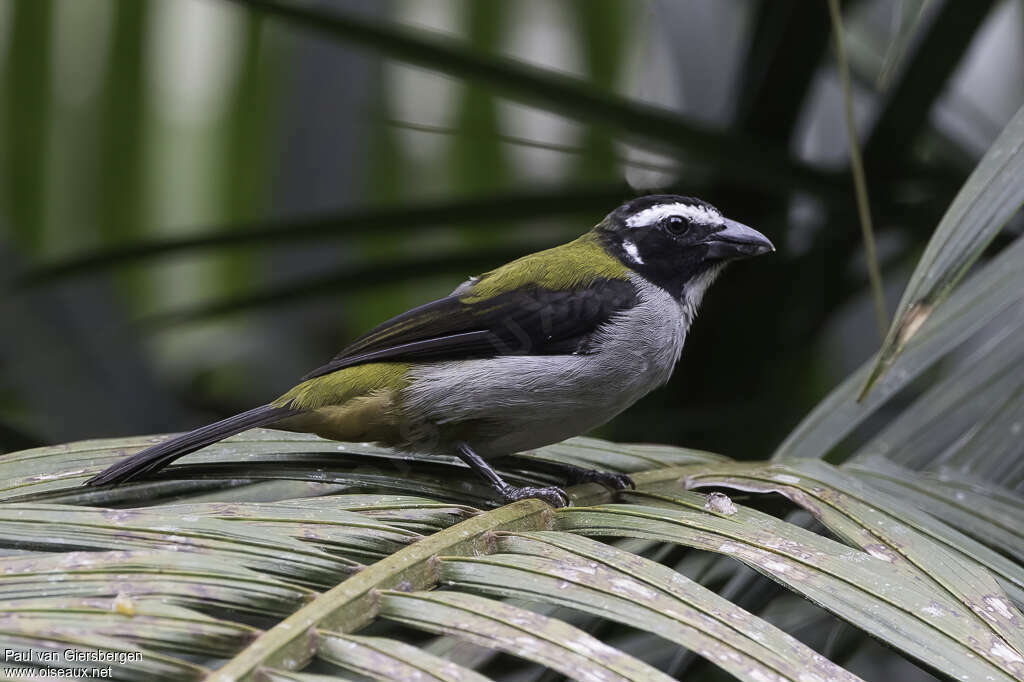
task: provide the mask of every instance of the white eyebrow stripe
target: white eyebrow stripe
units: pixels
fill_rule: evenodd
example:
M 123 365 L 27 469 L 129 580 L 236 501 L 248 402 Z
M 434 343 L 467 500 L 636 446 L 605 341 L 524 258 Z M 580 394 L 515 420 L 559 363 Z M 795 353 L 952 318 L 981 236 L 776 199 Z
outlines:
M 652 224 L 670 215 L 682 215 L 694 223 L 706 225 L 723 225 L 723 216 L 716 210 L 683 203 L 656 205 L 638 212 L 626 220 L 626 226 L 631 227 L 638 227 Z

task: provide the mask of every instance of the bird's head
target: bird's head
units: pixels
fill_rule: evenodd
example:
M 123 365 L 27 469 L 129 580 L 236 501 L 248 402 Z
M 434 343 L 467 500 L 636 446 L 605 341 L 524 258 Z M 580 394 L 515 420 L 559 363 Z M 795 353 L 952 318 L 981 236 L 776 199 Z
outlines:
M 632 200 L 617 208 L 595 227 L 604 248 L 625 265 L 652 283 L 664 289 L 681 301 L 700 297 L 726 262 L 775 251 L 772 243 L 760 232 L 723 216 L 715 207 L 699 199 L 676 195 L 651 195 Z

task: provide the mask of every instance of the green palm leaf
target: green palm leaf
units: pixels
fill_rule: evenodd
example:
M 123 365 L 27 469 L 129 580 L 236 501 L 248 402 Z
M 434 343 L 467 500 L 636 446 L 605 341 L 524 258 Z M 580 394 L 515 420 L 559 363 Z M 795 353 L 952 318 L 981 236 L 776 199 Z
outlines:
M 264 484 L 234 479 L 243 467 L 211 461 L 243 455 L 246 465 L 288 477 L 305 466 L 305 478 L 332 494 L 264 502 L 188 500 L 210 494 L 184 485 L 163 490 L 180 501 L 153 505 L 151 482 L 120 488 L 119 509 L 89 507 L 73 497 L 81 480 L 114 458 L 145 445 L 148 439 L 102 441 L 13 453 L 0 461 L 11 495 L 63 496 L 76 505 L 10 501 L 0 505 L 0 545 L 19 552 L 0 561 L 6 580 L 0 588 L 0 600 L 14 614 L 9 636 L 23 648 L 65 634 L 70 647 L 141 649 L 153 657 L 144 674 L 196 676 L 195 656 L 216 671 L 210 679 L 246 679 L 260 671 L 285 680 L 312 661 L 383 679 L 397 670 L 417 669 L 441 679 L 474 679 L 475 672 L 393 635 L 351 636 L 370 625 L 386 634 L 390 622 L 487 646 L 585 678 L 654 679 L 660 672 L 584 632 L 581 625 L 615 621 L 638 629 L 666 646 L 683 646 L 744 680 L 780 678 L 857 679 L 797 640 L 676 571 L 642 555 L 668 542 L 736 558 L 934 669 L 961 675 L 1010 679 L 1024 673 L 1014 658 L 1024 647 L 1019 615 L 999 584 L 1020 601 L 1024 568 L 986 546 L 1002 549 L 1020 505 L 993 505 L 950 527 L 928 513 L 943 510 L 871 486 L 872 477 L 805 460 L 786 464 L 739 464 L 709 453 L 581 439 L 537 451 L 538 458 L 632 471 L 640 488 L 612 506 L 610 492 L 592 483 L 571 490 L 576 506 L 555 512 L 535 499 L 484 512 L 458 501 L 486 496 L 461 484 L 455 463 L 398 456 L 379 448 L 334 443 L 303 435 L 253 431 L 168 469 L 159 485 L 172 486 L 206 474 L 218 481 L 237 480 L 228 497 Z M 738 504 L 683 491 L 684 484 L 781 491 L 815 514 L 852 548 Z M 438 467 L 448 470 L 448 502 L 413 495 Z M 587 540 L 587 535 L 646 538 L 630 551 Z M 46 472 L 34 482 L 14 474 L 29 467 Z M 517 461 L 506 472 L 522 472 L 529 462 Z M 188 651 L 172 674 L 166 666 Z M 397 461 L 405 462 L 405 471 L 388 470 Z M 372 493 L 375 486 L 401 493 Z M 589 614 L 584 622 L 567 614 Z
M 893 361 L 892 368 L 878 380 L 878 387 L 858 402 L 858 393 L 875 368 L 874 361 L 867 362 L 845 380 L 814 408 L 776 449 L 773 458 L 824 457 L 858 426 L 912 381 L 984 329 L 985 339 L 995 343 L 1008 342 L 1015 337 L 1024 321 L 1024 268 L 1019 267 L 1024 260 L 1024 239 L 1019 238 L 956 290 L 945 304 L 926 320 Z M 1023 366 L 1004 350 L 998 354 L 1002 363 L 997 370 L 1019 378 Z M 934 399 L 920 403 L 929 409 L 937 404 Z
M 936 310 L 948 297 L 989 243 L 1024 203 L 1024 184 L 1020 180 L 1024 173 L 1024 107 L 1021 107 L 996 140 L 961 189 L 939 224 L 903 295 L 895 317 L 861 393 L 862 400 L 882 375 L 889 370 L 898 356 Z

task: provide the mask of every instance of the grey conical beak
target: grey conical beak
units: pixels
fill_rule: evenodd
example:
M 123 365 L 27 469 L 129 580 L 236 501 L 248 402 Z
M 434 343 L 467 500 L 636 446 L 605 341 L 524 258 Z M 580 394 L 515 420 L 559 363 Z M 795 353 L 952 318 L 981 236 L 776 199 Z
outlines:
M 725 260 L 755 256 L 775 251 L 773 244 L 762 234 L 756 230 L 728 218 L 724 219 L 725 228 L 709 235 L 705 242 L 709 245 L 707 258 L 719 260 Z

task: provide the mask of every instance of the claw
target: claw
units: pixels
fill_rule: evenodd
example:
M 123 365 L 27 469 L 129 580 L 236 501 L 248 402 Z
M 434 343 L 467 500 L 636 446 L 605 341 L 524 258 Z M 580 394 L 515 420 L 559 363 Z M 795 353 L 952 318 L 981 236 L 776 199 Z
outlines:
M 565 507 L 569 506 L 570 500 L 565 491 L 558 487 L 553 486 L 549 487 L 522 487 L 508 486 L 501 492 L 505 502 L 508 503 L 530 498 L 538 498 L 556 508 Z
M 576 468 L 570 472 L 569 482 L 572 484 L 588 482 L 596 482 L 614 490 L 636 489 L 635 483 L 628 474 L 617 473 L 595 470 Z

